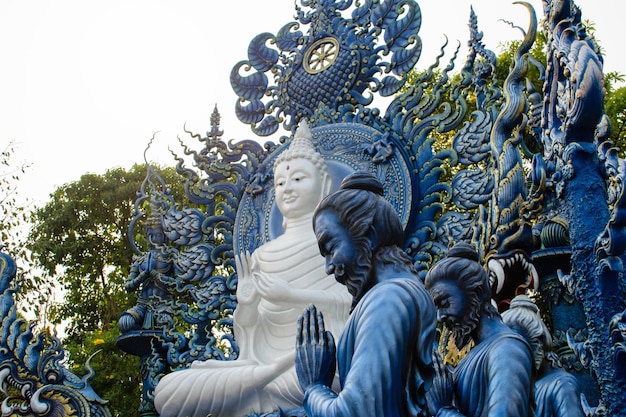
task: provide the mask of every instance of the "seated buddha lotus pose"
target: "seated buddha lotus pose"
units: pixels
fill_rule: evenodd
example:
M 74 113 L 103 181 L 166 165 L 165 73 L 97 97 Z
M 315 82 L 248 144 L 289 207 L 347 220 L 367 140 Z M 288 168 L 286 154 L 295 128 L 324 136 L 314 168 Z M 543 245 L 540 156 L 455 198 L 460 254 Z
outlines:
M 303 395 L 294 369 L 296 322 L 303 309 L 312 303 L 323 307 L 327 318 L 327 328 L 340 335 L 349 314 L 351 297 L 346 288 L 325 273 L 325 262 L 319 251 L 312 226 L 312 215 L 317 204 L 330 190 L 330 179 L 324 159 L 313 148 L 310 131 L 304 120 L 298 129 L 288 149 L 278 156 L 274 165 L 274 183 L 276 203 L 283 217 L 284 233 L 256 249 L 252 254 L 243 254 L 237 258 L 238 286 L 237 291 L 238 305 L 234 313 L 234 333 L 240 349 L 239 358 L 234 361 L 211 360 L 193 363 L 190 369 L 173 372 L 163 377 L 155 389 L 155 406 L 161 417 L 184 416 L 243 416 L 251 411 L 266 412 L 276 408 L 287 409 L 302 405 Z

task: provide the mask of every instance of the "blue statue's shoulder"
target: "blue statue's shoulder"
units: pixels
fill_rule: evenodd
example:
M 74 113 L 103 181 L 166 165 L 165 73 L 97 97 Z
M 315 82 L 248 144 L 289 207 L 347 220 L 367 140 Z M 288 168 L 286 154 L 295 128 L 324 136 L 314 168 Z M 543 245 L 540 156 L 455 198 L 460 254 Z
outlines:
M 418 297 L 427 299 L 429 305 L 433 303 L 422 282 L 416 277 L 398 277 L 396 278 L 388 279 L 377 284 L 364 296 L 358 305 L 388 305 L 398 303 L 406 304 L 406 300 Z

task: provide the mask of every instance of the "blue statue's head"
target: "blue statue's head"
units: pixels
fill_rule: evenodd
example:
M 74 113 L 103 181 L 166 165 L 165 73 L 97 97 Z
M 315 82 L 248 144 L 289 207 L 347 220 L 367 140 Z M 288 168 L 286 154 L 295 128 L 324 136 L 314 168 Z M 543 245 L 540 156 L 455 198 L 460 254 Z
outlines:
M 536 370 L 540 369 L 544 359 L 554 360 L 554 354 L 551 354 L 553 348 L 552 337 L 549 330 L 541 318 L 539 308 L 531 298 L 523 294 L 517 296 L 511 301 L 509 309 L 501 313 L 503 322 L 526 338 L 531 347 Z
M 482 314 L 494 315 L 498 313 L 490 300 L 490 287 L 487 272 L 478 261 L 478 255 L 473 246 L 467 243 L 460 242 L 450 249 L 446 258 L 437 263 L 427 274 L 425 278 L 425 287 L 429 291 L 438 311 L 437 319 L 446 325 L 452 332 L 456 346 L 460 348 L 468 343 L 472 333 L 476 328 Z
M 347 286 L 354 299 L 353 307 L 374 283 L 371 274 L 373 264 L 377 262 L 397 263 L 410 268 L 411 262 L 401 248 L 404 239 L 402 224 L 396 210 L 383 196 L 383 185 L 374 175 L 363 172 L 357 172 L 348 176 L 343 180 L 339 190 L 324 198 L 317 207 L 313 219 L 314 227 L 321 253 L 326 259 L 327 274 L 334 273 L 336 280 Z

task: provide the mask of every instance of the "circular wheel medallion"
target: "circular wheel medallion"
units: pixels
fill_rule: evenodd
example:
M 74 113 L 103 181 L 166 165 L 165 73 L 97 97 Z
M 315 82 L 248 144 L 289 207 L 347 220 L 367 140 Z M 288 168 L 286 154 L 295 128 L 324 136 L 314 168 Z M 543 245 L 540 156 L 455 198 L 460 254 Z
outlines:
M 317 41 L 310 46 L 304 57 L 304 69 L 310 74 L 317 74 L 329 68 L 336 61 L 339 51 L 339 45 L 336 39 L 332 37 L 327 37 Z

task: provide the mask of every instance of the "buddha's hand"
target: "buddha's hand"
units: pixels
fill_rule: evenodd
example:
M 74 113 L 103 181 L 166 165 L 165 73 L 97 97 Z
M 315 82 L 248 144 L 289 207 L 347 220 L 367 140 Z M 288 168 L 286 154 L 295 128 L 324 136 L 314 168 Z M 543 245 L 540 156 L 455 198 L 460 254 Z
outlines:
M 277 303 L 285 302 L 290 303 L 296 302 L 295 295 L 295 291 L 289 283 L 282 279 L 270 274 L 261 274 L 256 281 L 256 285 L 260 295 L 264 299 Z
M 445 407 L 451 408 L 451 406 L 453 399 L 453 389 L 451 376 L 438 351 L 436 345 L 433 349 L 432 356 L 435 373 L 430 389 L 426 393 L 426 397 L 428 404 L 429 411 L 433 416 L 437 415 L 439 410 Z
M 237 297 L 238 303 L 248 304 L 253 298 L 256 290 L 253 278 L 253 274 L 251 266 L 251 256 L 248 250 L 244 253 L 235 256 L 236 268 L 238 276 Z
M 330 332 L 325 330 L 322 312 L 318 312 L 314 305 L 310 305 L 298 319 L 297 324 L 295 365 L 298 378 L 303 391 L 315 384 L 321 384 L 330 387 L 335 373 L 336 362 L 335 355 L 335 344 L 333 336 Z

